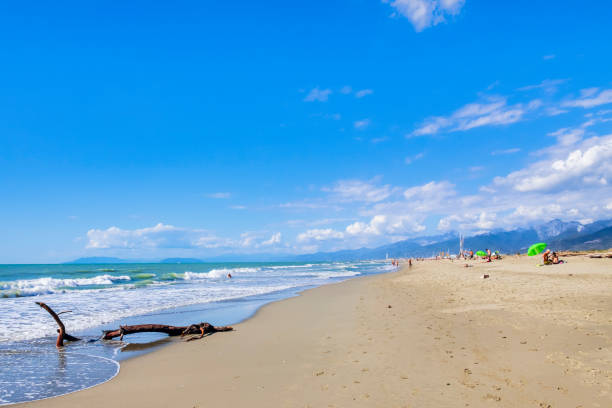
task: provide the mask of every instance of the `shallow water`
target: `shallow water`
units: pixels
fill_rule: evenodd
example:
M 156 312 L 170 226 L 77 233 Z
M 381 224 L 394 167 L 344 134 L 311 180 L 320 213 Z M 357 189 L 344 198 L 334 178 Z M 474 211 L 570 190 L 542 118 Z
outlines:
M 351 263 L 285 264 L 272 263 L 210 264 L 123 264 L 101 265 L 0 265 L 0 303 L 3 313 L 0 317 L 0 405 L 55 396 L 89 387 L 108 380 L 118 373 L 117 361 L 149 351 L 168 343 L 169 339 L 164 334 L 137 334 L 126 337 L 124 341 L 98 341 L 102 329 L 115 328 L 120 324 L 153 323 L 183 325 L 205 321 L 218 325 L 234 324 L 249 317 L 263 304 L 292 296 L 303 289 L 354 277 L 390 271 L 390 265 L 378 262 L 355 262 Z M 57 311 L 73 310 L 61 316 L 69 333 L 83 339 L 58 352 L 54 346 L 56 326 L 51 317 L 36 305 L 35 301 L 47 303 Z

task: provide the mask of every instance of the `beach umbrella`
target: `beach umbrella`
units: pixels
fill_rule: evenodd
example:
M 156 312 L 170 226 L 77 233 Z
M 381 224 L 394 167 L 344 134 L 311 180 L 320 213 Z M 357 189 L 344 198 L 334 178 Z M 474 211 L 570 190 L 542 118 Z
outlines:
M 537 243 L 529 247 L 527 254 L 530 256 L 534 256 L 541 253 L 542 252 L 546 249 L 547 245 L 546 243 Z
M 481 250 L 479 251 L 477 251 L 476 254 L 478 256 L 487 256 L 487 253 Z

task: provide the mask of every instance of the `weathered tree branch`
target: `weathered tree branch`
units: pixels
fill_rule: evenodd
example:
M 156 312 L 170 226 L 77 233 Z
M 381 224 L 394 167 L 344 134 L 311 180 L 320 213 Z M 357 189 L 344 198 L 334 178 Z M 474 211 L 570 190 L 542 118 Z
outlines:
M 59 314 L 70 312 L 71 311 L 63 311 L 58 314 L 51 308 L 43 302 L 34 302 L 37 304 L 51 315 L 56 322 L 59 328 L 58 331 L 58 337 L 56 343 L 57 348 L 63 347 L 63 340 L 70 341 L 79 341 L 80 339 L 70 335 L 66 331 L 65 326 L 59 317 Z
M 197 324 L 193 324 L 189 326 L 175 326 L 154 324 L 132 325 L 120 326 L 120 328 L 115 330 L 105 330 L 102 339 L 105 340 L 109 340 L 118 337 L 122 339 L 124 335 L 146 332 L 155 332 L 168 334 L 170 336 L 182 336 L 190 334 L 201 334 L 198 338 L 202 338 L 207 334 L 218 332 L 232 331 L 234 328 L 227 326 L 214 326 L 205 322 Z
M 101 340 L 110 340 L 119 336 L 122 341 L 124 335 L 146 332 L 156 332 L 168 334 L 170 336 L 200 335 L 197 337 L 193 337 L 187 340 L 188 341 L 196 339 L 200 339 L 206 335 L 218 332 L 232 331 L 234 329 L 228 326 L 214 326 L 205 322 L 197 324 L 193 324 L 189 326 L 175 326 L 154 324 L 132 325 L 121 326 L 116 330 L 107 330 L 103 332 Z M 79 341 L 80 339 L 70 335 L 66 331 L 65 325 L 59 317 L 61 314 L 71 312 L 69 311 L 64 311 L 57 313 L 51 308 L 43 302 L 34 302 L 37 304 L 51 315 L 58 325 L 58 337 L 56 343 L 57 348 L 63 347 L 63 341 Z

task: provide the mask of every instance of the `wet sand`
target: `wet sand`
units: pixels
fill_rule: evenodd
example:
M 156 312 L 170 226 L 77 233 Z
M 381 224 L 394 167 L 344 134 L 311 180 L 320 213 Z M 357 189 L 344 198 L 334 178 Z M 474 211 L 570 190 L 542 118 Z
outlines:
M 208 406 L 301 407 L 608 407 L 612 406 L 612 259 L 568 258 L 568 264 L 536 267 L 539 258 L 510 257 L 493 263 L 471 262 L 468 268 L 460 261 L 423 261 L 394 273 L 355 279 L 306 291 L 300 296 L 265 306 L 251 319 L 236 326 L 236 332 L 214 334 L 201 340 L 174 344 L 152 353 L 123 362 L 119 375 L 105 384 L 80 392 L 20 406 L 45 407 L 204 407 Z

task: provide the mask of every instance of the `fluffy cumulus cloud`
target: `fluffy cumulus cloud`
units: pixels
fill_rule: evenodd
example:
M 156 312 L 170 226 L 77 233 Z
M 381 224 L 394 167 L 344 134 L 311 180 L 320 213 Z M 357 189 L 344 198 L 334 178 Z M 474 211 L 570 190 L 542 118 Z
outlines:
M 395 9 L 398 14 L 407 18 L 413 25 L 416 31 L 419 32 L 427 28 L 445 21 L 447 16 L 451 15 L 455 15 L 459 13 L 466 0 L 383 0 L 383 2 L 388 3 Z
M 497 216 L 495 213 L 489 213 L 482 211 L 483 212 L 454 214 L 449 216 L 443 217 L 439 220 L 438 226 L 438 230 L 443 231 L 448 231 L 457 227 L 462 230 L 479 230 L 484 231 L 492 229 L 497 224 L 495 223 Z
M 454 132 L 457 131 L 466 131 L 475 128 L 485 126 L 506 125 L 521 121 L 529 111 L 533 111 L 541 107 L 542 102 L 536 98 L 528 103 L 520 103 L 512 105 L 507 105 L 507 99 L 503 97 L 491 97 L 483 102 L 471 103 L 464 106 L 454 112 L 449 116 L 442 116 L 432 117 L 428 119 L 408 136 L 419 136 L 436 134 L 442 131 Z
M 329 228 L 324 229 L 311 229 L 299 234 L 296 238 L 297 242 L 302 243 L 314 241 L 325 241 L 335 239 L 340 239 L 344 238 L 344 234 L 342 232 Z
M 345 231 L 349 235 L 381 235 L 386 234 L 390 235 L 420 233 L 426 228 L 409 215 L 375 215 L 368 223 L 362 222 L 356 222 L 347 226 Z
M 519 192 L 548 191 L 555 190 L 555 191 L 589 187 L 593 186 L 598 187 L 607 185 L 612 176 L 612 135 L 601 137 L 595 137 L 588 139 L 573 149 L 565 153 L 564 157 L 553 158 L 537 162 L 526 168 L 512 173 L 505 177 L 498 177 L 493 182 L 498 186 L 507 186 Z
M 276 232 L 269 238 L 271 239 L 266 240 L 261 243 L 262 246 L 270 246 L 278 244 L 282 243 L 281 242 L 282 235 L 280 232 Z

